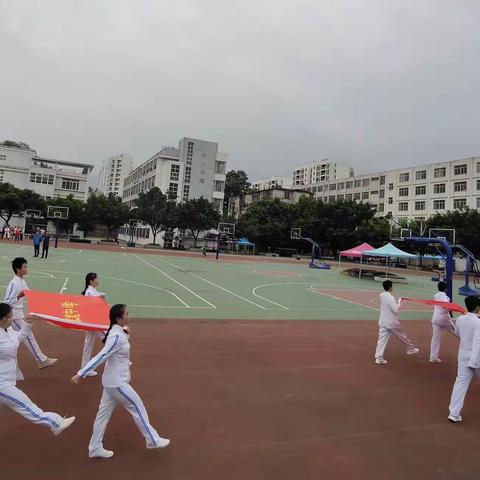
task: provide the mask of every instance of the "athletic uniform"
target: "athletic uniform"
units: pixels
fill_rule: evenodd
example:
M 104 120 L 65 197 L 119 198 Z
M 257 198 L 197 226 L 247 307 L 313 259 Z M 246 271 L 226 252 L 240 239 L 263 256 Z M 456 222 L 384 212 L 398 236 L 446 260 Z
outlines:
M 130 369 L 130 345 L 128 336 L 120 325 L 113 325 L 107 338 L 104 348 L 81 369 L 77 372 L 80 377 L 86 377 L 88 373 L 106 361 L 102 378 L 103 392 L 98 412 L 94 423 L 92 436 L 89 445 L 89 454 L 92 458 L 98 453 L 104 451 L 103 440 L 106 428 L 115 407 L 119 402 L 131 414 L 136 425 L 145 438 L 147 448 L 158 448 L 168 445 L 169 441 L 160 437 L 155 429 L 150 425 L 148 415 L 141 398 L 130 385 L 131 378 Z
M 444 330 L 448 331 L 453 334 L 455 334 L 455 327 L 448 310 L 439 306 L 434 306 L 434 312 L 431 320 L 432 324 L 432 334 L 430 354 L 430 362 L 439 362 L 439 354 L 442 334 Z M 450 298 L 443 292 L 437 292 L 434 296 L 434 300 L 442 302 L 450 302 Z
M 15 275 L 8 285 L 5 296 L 5 303 L 11 305 L 13 310 L 12 324 L 12 328 L 17 331 L 21 330 L 25 323 L 24 318 L 24 297 L 18 298 L 18 294 L 23 291 L 29 290 L 28 286 L 24 279 L 16 275 Z M 32 332 L 30 331 L 22 336 L 22 340 L 25 344 L 37 362 L 41 365 L 47 361 L 47 356 L 43 354 Z
M 23 380 L 23 376 L 18 366 L 17 357 L 17 353 L 19 342 L 26 341 L 29 337 L 33 337 L 31 330 L 31 326 L 26 322 L 22 321 L 22 327 L 19 332 L 10 327 L 6 329 L 0 329 L 0 405 L 4 405 L 10 408 L 34 423 L 46 426 L 51 429 L 54 434 L 60 433 L 63 428 L 61 427 L 63 419 L 60 415 L 50 412 L 45 412 L 32 402 L 26 394 L 16 387 L 16 380 Z
M 106 332 L 87 331 L 85 337 L 81 365 L 82 368 L 87 364 L 91 357 L 95 342 L 96 339 L 103 339 Z M 88 286 L 85 292 L 84 296 L 97 297 L 106 297 L 105 293 L 98 292 L 96 288 L 91 286 Z M 96 375 L 96 371 L 92 370 L 89 376 L 93 376 Z

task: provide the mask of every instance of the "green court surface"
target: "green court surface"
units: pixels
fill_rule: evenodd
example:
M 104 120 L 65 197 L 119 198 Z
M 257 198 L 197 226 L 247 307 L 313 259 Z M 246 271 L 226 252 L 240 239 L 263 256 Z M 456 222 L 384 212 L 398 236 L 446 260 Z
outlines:
M 101 251 L 64 248 L 51 248 L 49 258 L 45 260 L 33 258 L 31 246 L 0 243 L 0 289 L 4 290 L 13 273 L 9 262 L 16 256 L 25 256 L 29 264 L 29 274 L 26 279 L 31 289 L 79 294 L 83 290 L 85 274 L 91 271 L 99 273 L 100 279 L 99 291 L 105 291 L 109 303 L 127 303 L 132 316 L 146 318 L 231 319 L 326 320 L 378 319 L 378 294 L 381 290 L 380 282 L 342 276 L 336 267 L 329 271 L 309 269 L 305 260 L 296 264 L 274 261 L 270 263 L 256 262 L 253 257 L 244 262 L 230 262 L 226 255 L 217 262 L 213 257 L 159 255 L 120 250 L 116 253 Z M 395 285 L 394 295 L 421 298 L 432 298 L 436 285 L 426 276 L 416 278 L 414 272 L 409 272 L 407 285 Z M 431 307 L 409 302 L 402 310 L 401 319 L 429 319 L 431 314 Z M 455 300 L 463 305 L 463 297 L 456 296 Z

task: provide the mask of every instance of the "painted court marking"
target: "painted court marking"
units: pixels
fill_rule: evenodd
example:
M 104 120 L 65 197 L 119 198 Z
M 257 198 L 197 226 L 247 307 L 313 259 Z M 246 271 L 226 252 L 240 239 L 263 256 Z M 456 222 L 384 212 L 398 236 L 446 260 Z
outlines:
M 60 293 L 62 293 L 67 289 L 67 285 L 69 280 L 69 277 L 67 277 L 66 276 L 65 281 L 60 291 Z

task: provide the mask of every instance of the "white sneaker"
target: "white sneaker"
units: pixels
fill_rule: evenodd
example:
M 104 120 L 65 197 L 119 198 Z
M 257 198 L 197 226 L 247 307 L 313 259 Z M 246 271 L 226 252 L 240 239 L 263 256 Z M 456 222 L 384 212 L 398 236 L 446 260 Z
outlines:
M 52 366 L 57 363 L 58 359 L 54 358 L 47 358 L 47 359 L 40 363 L 38 367 L 39 369 L 43 369 Z
M 170 443 L 170 440 L 165 438 L 160 437 L 159 440 L 159 441 L 156 445 L 152 446 L 147 446 L 148 449 L 154 449 L 163 448 L 167 447 Z
M 449 415 L 448 418 L 448 420 L 452 423 L 458 423 L 462 422 L 462 417 L 460 416 Z
M 430 363 L 442 363 L 441 359 L 437 358 L 436 359 L 432 359 L 431 358 Z
M 414 347 L 414 348 L 407 350 L 407 352 L 405 352 L 409 355 L 413 355 L 419 353 L 419 348 Z
M 380 358 L 375 358 L 375 364 L 379 365 L 383 365 L 388 363 L 385 359 L 378 357 Z
M 59 435 L 61 433 L 66 429 L 72 425 L 76 418 L 75 416 L 70 416 L 72 417 L 67 417 L 63 418 L 58 429 L 54 432 L 55 435 Z
M 112 458 L 114 454 L 114 452 L 103 448 L 93 452 L 89 452 L 89 458 L 103 458 L 107 459 L 108 458 Z
M 93 377 L 98 375 L 99 374 L 95 371 L 91 371 L 87 373 L 86 376 L 89 377 Z

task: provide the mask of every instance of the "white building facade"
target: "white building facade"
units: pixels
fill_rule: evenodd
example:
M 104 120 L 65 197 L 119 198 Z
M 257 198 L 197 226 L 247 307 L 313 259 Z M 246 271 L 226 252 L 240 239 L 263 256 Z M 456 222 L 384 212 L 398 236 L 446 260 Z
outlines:
M 377 216 L 391 215 L 395 220 L 412 219 L 423 220 L 435 214 L 465 208 L 480 209 L 480 156 L 413 167 L 362 175 L 315 184 L 304 188 L 326 202 L 331 202 L 341 199 L 368 202 L 377 209 Z
M 293 189 L 293 178 L 290 176 L 273 176 L 268 178 L 256 181 L 251 183 L 251 189 L 256 191 L 260 191 L 267 190 L 278 187 L 278 188 L 289 189 Z
M 87 180 L 93 169 L 93 165 L 46 158 L 38 156 L 35 150 L 27 148 L 7 147 L 0 145 L 0 182 L 8 182 L 21 189 L 29 189 L 39 194 L 47 200 L 55 198 L 62 198 L 72 195 L 75 199 L 86 201 L 88 194 Z
M 99 176 L 98 187 L 97 187 L 100 192 L 105 195 L 114 194 L 122 197 L 123 193 L 123 187 L 125 178 L 129 175 L 132 169 L 133 160 L 131 155 L 127 154 L 119 154 L 103 161 Z
M 332 180 L 351 177 L 354 175 L 354 169 L 351 167 L 324 159 L 325 160 L 314 162 L 306 166 L 295 169 L 293 173 L 293 186 L 296 188 L 308 187 L 315 184 Z

